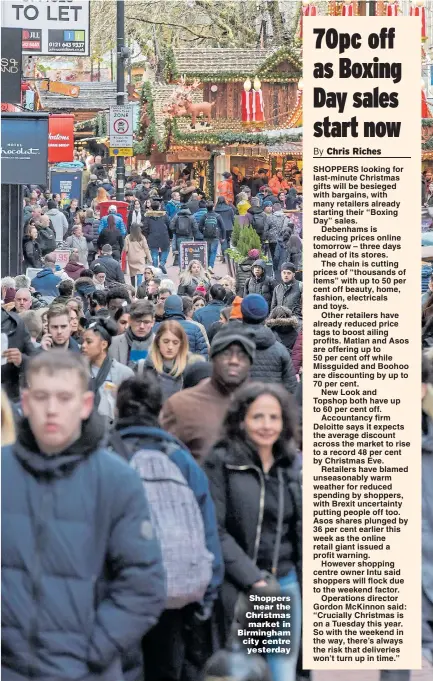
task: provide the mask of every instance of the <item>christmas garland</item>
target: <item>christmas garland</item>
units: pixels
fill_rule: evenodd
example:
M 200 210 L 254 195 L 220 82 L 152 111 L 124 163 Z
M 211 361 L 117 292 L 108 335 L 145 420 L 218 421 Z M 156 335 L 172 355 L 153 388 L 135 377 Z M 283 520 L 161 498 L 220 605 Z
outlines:
M 108 131 L 107 122 L 107 116 L 105 112 L 99 112 L 96 118 L 95 134 L 99 137 L 103 137 L 107 136 Z
M 173 139 L 177 142 L 189 144 L 216 145 L 247 144 L 261 145 L 266 146 L 274 145 L 289 141 L 298 141 L 303 138 L 301 134 L 295 135 L 288 134 L 278 137 L 270 136 L 265 133 L 250 133 L 242 131 L 238 132 L 217 132 L 210 130 L 204 133 L 184 133 L 180 132 L 176 120 L 172 120 L 172 127 Z
M 299 72 L 299 78 L 302 74 L 302 63 L 300 57 L 294 54 L 290 48 L 284 47 L 277 50 L 274 54 L 270 56 L 260 68 L 256 74 L 264 80 L 268 80 L 276 75 L 279 79 L 283 78 L 281 72 L 274 72 L 273 68 L 285 60 L 289 61 Z M 288 81 L 299 80 L 295 78 L 290 78 Z
M 174 52 L 171 46 L 169 46 L 164 56 L 164 77 L 167 83 L 177 80 L 179 78 L 179 74 L 176 65 L 175 59 Z
M 431 118 L 423 118 L 422 121 L 422 127 L 433 127 L 433 119 Z
M 142 88 L 140 96 L 140 111 L 145 103 L 147 106 L 147 113 L 150 123 L 146 129 L 140 120 L 140 124 L 138 134 L 138 141 L 134 146 L 134 154 L 149 155 L 153 144 L 155 143 L 158 137 L 155 118 L 154 107 L 154 101 L 150 82 L 144 82 Z
M 89 119 L 76 123 L 74 127 L 76 131 L 85 130 L 91 128 L 93 132 L 94 131 L 96 130 L 97 122 L 97 117 L 96 117 Z

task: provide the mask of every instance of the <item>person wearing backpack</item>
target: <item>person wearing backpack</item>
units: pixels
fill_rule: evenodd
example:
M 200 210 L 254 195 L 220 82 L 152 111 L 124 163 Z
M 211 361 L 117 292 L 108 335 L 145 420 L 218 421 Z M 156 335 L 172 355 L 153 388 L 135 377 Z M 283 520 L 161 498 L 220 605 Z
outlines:
M 267 230 L 268 222 L 268 217 L 264 211 L 263 207 L 260 204 L 260 199 L 254 196 L 251 200 L 251 208 L 247 212 L 248 222 L 249 226 L 253 227 L 256 232 L 260 238 L 262 243 L 264 242 L 265 236 Z
M 144 489 L 159 536 L 167 579 L 167 605 L 158 623 L 142 640 L 145 681 L 179 681 L 186 657 L 192 657 L 189 645 L 194 645 L 194 654 L 203 657 L 196 661 L 201 667 L 214 651 L 210 643 L 211 616 L 224 573 L 214 505 L 210 494 L 206 476 L 182 443 L 159 426 L 158 415 L 162 405 L 162 393 L 157 377 L 150 371 L 141 376 L 128 379 L 120 385 L 117 395 L 118 418 L 111 439 L 111 447 L 135 469 L 142 480 Z M 160 498 L 171 502 L 162 506 Z M 207 645 L 201 645 L 207 639 Z
M 45 214 L 40 216 L 36 225 L 38 233 L 37 240 L 41 253 L 42 257 L 52 252 L 56 249 L 56 235 L 51 222 L 48 216 Z
M 195 240 L 197 233 L 197 226 L 189 208 L 185 206 L 180 209 L 171 220 L 170 225 L 170 229 L 174 236 L 173 238 L 172 247 L 173 252 L 180 250 L 180 246 L 182 242 Z
M 226 232 L 222 218 L 214 209 L 214 202 L 207 202 L 207 212 L 201 219 L 199 223 L 199 228 L 203 236 L 204 241 L 206 241 L 208 250 L 208 269 L 213 275 L 213 270 L 218 250 L 218 245 L 219 243 L 223 244 L 226 236 Z

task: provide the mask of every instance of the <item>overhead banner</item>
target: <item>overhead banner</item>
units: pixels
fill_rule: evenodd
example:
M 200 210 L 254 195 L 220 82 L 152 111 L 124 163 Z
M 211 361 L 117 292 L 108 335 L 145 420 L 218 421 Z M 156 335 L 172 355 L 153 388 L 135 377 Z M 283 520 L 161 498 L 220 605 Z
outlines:
M 2 113 L 1 122 L 1 176 L 3 184 L 47 184 L 48 160 L 48 114 L 28 114 L 20 112 L 18 114 L 8 113 Z
M 1 3 L 1 23 L 3 27 L 20 29 L 22 33 L 21 38 L 23 52 L 30 54 L 89 56 L 90 31 L 90 0 L 71 0 L 60 2 L 56 0 L 32 1 L 24 0 L 15 2 L 7 1 Z
M 74 116 L 66 114 L 51 114 L 49 120 L 48 159 L 49 163 L 53 163 L 73 161 L 74 143 Z
M 21 83 L 22 61 L 21 38 L 21 31 L 17 28 L 1 28 L 1 99 L 3 103 L 21 104 Z

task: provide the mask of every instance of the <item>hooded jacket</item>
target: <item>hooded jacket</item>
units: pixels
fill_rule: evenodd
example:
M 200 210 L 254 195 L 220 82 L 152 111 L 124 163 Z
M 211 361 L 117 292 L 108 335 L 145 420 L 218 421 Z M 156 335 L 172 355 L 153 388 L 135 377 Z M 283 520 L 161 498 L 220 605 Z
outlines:
M 38 268 L 42 267 L 41 250 L 37 240 L 32 239 L 30 236 L 25 235 L 23 238 L 23 248 L 24 268 Z
M 181 208 L 183 204 L 179 201 L 175 201 L 174 199 L 170 199 L 165 205 L 165 208 L 168 216 L 170 220 L 178 213 Z
M 278 306 L 283 306 L 292 310 L 293 314 L 302 319 L 302 295 L 298 280 L 293 279 L 292 278 L 292 281 L 287 284 L 282 282 L 275 287 L 273 294 L 271 305 L 271 310 Z
M 80 438 L 66 450 L 56 456 L 47 456 L 40 452 L 26 420 L 20 425 L 17 443 L 2 450 L 2 502 L 3 518 L 2 543 L 2 677 L 7 681 L 23 681 L 29 678 L 49 680 L 72 679 L 115 681 L 122 677 L 121 659 L 157 621 L 165 606 L 166 596 L 161 552 L 142 485 L 136 473 L 119 458 L 102 448 L 103 424 L 95 413 L 83 426 Z
M 243 294 L 244 297 L 249 294 L 258 294 L 262 295 L 270 306 L 272 300 L 272 296 L 275 284 L 274 280 L 266 275 L 266 265 L 265 261 L 258 259 L 260 260 L 255 261 L 251 267 L 251 276 L 245 283 Z M 253 268 L 258 266 L 262 268 L 262 275 L 258 278 L 255 277 L 253 273 Z
M 63 212 L 62 212 L 56 208 L 54 208 L 47 211 L 46 215 L 50 218 L 56 237 L 56 242 L 62 242 L 67 234 L 69 225 L 66 217 Z
M 215 212 L 221 216 L 226 232 L 232 232 L 234 226 L 235 212 L 233 207 L 225 202 L 223 202 L 218 199 L 218 200 L 215 206 Z
M 271 243 L 277 243 L 283 229 L 287 229 L 290 225 L 290 221 L 286 214 L 281 210 L 275 212 L 268 217 L 268 222 L 267 224 L 265 238 Z
M 102 255 L 97 258 L 92 265 L 97 263 L 103 265 L 106 271 L 106 278 L 107 284 L 118 283 L 124 283 L 124 275 L 121 268 L 119 261 L 111 256 L 107 255 Z
M 56 275 L 50 267 L 44 267 L 33 279 L 31 282 L 31 286 L 37 291 L 43 295 L 57 297 L 58 295 L 58 285 L 61 281 L 60 277 Z
M 298 334 L 298 321 L 296 317 L 292 316 L 287 318 L 280 318 L 268 319 L 266 322 L 266 326 L 270 328 L 275 333 L 277 340 L 279 340 L 289 352 L 291 352 L 295 344 Z
M 246 215 L 248 222 L 249 226 L 253 227 L 257 232 L 262 240 L 264 239 L 267 230 L 268 222 L 268 215 L 264 212 L 262 207 L 253 206 L 247 211 Z M 261 223 L 263 223 L 263 229 L 261 229 Z
M 199 309 L 194 312 L 193 316 L 193 320 L 203 325 L 207 333 L 213 323 L 219 321 L 220 317 L 221 310 L 227 306 L 225 301 L 211 300 L 206 306 Z
M 158 211 L 148 210 L 145 214 L 143 221 L 143 231 L 148 243 L 149 249 L 161 249 L 161 251 L 168 251 L 170 247 L 170 238 L 169 219 L 165 211 Z
M 165 301 L 164 320 L 168 319 L 178 321 L 185 331 L 187 335 L 189 344 L 189 352 L 193 354 L 199 354 L 204 355 L 207 359 L 208 351 L 206 341 L 198 325 L 187 319 L 183 312 L 183 306 L 181 297 L 177 295 L 178 296 L 171 296 Z M 153 328 L 155 334 L 159 324 L 155 324 Z
M 176 234 L 177 238 L 186 239 L 193 239 L 197 232 L 197 228 L 196 223 L 188 206 L 184 206 L 176 213 L 170 223 L 170 229 L 172 233 Z M 180 220 L 182 224 L 182 227 L 186 227 L 188 221 L 188 226 L 189 234 L 178 234 Z
M 256 345 L 256 353 L 250 374 L 251 379 L 268 383 L 278 383 L 283 385 L 289 392 L 293 394 L 297 387 L 297 383 L 296 376 L 291 358 L 289 352 L 276 338 L 271 329 L 261 324 L 246 324 L 244 321 L 243 325 L 247 330 L 253 334 Z M 231 321 L 230 324 L 240 324 L 236 321 Z
M 225 567 L 225 579 L 222 590 L 223 620 L 225 639 L 229 633 L 234 615 L 236 601 L 239 593 L 248 591 L 255 582 L 262 579 L 261 569 L 270 569 L 260 564 L 260 553 L 256 544 L 257 538 L 266 539 L 268 546 L 275 534 L 275 522 L 272 511 L 277 506 L 277 468 L 281 468 L 284 484 L 284 504 L 283 531 L 278 568 L 279 577 L 286 573 L 294 566 L 300 583 L 302 570 L 302 497 L 299 479 L 299 465 L 296 459 L 292 462 L 288 455 L 277 458 L 269 473 L 265 476 L 258 454 L 248 442 L 242 443 L 220 440 L 213 448 L 204 462 L 204 466 L 215 505 Z
M 2 386 L 5 390 L 10 400 L 17 400 L 19 397 L 19 382 L 27 357 L 36 353 L 36 349 L 31 340 L 30 335 L 22 319 L 16 313 L 8 312 L 3 307 L 1 310 L 1 332 L 7 336 L 8 342 L 8 348 L 15 348 L 19 349 L 23 356 L 23 362 L 19 368 L 12 363 L 8 362 L 2 366 L 1 373 L 1 380 Z
M 81 273 L 86 267 L 82 264 L 80 263 L 68 262 L 65 267 L 64 270 L 68 275 L 71 279 L 75 280 L 81 277 Z
M 101 232 L 107 228 L 108 224 L 108 219 L 109 215 L 113 215 L 115 219 L 116 228 L 118 229 L 123 237 L 126 236 L 126 229 L 124 223 L 123 218 L 120 214 L 110 213 L 100 219 L 98 230 L 98 233 L 101 234 Z

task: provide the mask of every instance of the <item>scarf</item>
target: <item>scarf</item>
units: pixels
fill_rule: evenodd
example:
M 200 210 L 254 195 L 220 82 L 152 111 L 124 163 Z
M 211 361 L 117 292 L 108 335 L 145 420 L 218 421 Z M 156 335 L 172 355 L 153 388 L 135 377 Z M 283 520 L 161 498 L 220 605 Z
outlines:
M 125 334 L 129 349 L 129 357 L 128 366 L 132 368 L 141 360 L 145 360 L 148 355 L 150 346 L 153 339 L 153 333 L 151 331 L 146 338 L 140 338 L 135 335 L 129 326 Z
M 107 355 L 107 356 L 101 366 L 96 377 L 91 376 L 90 382 L 89 389 L 93 391 L 95 396 L 94 403 L 96 409 L 98 408 L 101 398 L 99 390 L 104 384 L 109 373 L 111 369 L 112 363 L 113 360 Z

